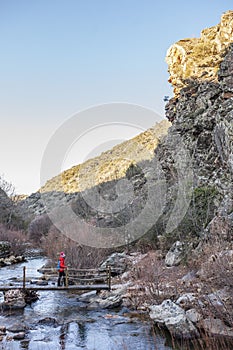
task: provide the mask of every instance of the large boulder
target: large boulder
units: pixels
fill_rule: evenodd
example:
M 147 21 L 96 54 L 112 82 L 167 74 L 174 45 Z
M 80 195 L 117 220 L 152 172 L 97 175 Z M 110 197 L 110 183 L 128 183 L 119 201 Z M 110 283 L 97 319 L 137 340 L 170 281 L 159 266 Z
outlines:
M 5 309 L 22 309 L 28 304 L 30 304 L 38 299 L 38 295 L 35 291 L 16 289 L 12 289 L 7 291 L 6 291 L 4 295 L 4 301 L 1 306 Z
M 150 317 L 156 324 L 161 325 L 166 327 L 172 335 L 177 338 L 190 339 L 194 337 L 199 337 L 199 332 L 191 321 L 186 315 L 184 310 L 169 299 L 164 301 L 163 300 L 163 304 L 150 306 L 150 314 L 149 312 Z
M 20 308 L 24 308 L 26 305 L 25 296 L 23 291 L 19 289 L 14 289 L 16 290 L 10 290 L 5 292 L 4 299 L 3 307 L 6 308 L 16 309 Z
M 118 275 L 124 273 L 128 265 L 129 261 L 129 257 L 127 254 L 123 253 L 114 253 L 109 257 L 101 264 L 100 269 L 102 270 L 106 270 L 108 266 L 109 267 L 111 268 L 112 275 Z

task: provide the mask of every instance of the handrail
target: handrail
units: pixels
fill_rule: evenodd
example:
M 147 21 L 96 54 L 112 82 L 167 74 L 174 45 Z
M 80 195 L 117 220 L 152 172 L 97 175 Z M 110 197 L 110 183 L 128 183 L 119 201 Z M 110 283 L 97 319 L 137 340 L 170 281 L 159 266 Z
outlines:
M 86 286 L 94 285 L 95 282 L 99 283 L 98 284 L 98 290 L 101 289 L 101 285 L 106 286 L 106 288 L 102 288 L 105 289 L 108 287 L 108 290 L 111 290 L 111 271 L 112 271 L 110 266 L 107 266 L 106 270 L 100 269 L 74 269 L 66 268 L 65 271 L 65 283 L 68 288 L 69 286 L 69 280 L 74 282 L 75 280 L 81 282 L 85 283 L 90 282 L 89 285 L 87 283 Z M 23 278 L 22 282 L 23 282 L 22 288 L 26 290 L 26 266 L 23 266 Z M 56 270 L 56 274 L 49 274 L 50 277 L 57 277 L 57 273 L 56 269 L 52 268 L 46 268 L 42 270 L 44 272 L 48 271 L 55 272 Z M 80 273 L 82 274 L 78 275 L 80 274 L 75 274 L 75 272 Z M 2 286 L 2 288 L 8 288 L 6 287 Z M 76 283 L 72 286 L 75 287 Z M 71 275 L 73 271 L 74 275 Z M 83 289 L 85 289 L 85 286 L 83 286 Z M 28 270 L 33 270 L 29 268 Z M 0 285 L 0 289 L 1 291 L 1 287 Z M 40 273 L 40 270 L 36 270 L 39 271 Z

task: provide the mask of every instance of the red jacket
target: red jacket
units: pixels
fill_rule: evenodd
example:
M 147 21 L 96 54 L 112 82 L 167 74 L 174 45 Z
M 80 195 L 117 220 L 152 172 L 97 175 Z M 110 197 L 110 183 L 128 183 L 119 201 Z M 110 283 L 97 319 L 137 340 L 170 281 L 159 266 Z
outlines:
M 66 267 L 67 269 L 67 266 L 65 264 L 65 258 L 64 257 L 60 257 L 59 259 L 60 263 L 60 270 L 58 271 L 63 272 Z

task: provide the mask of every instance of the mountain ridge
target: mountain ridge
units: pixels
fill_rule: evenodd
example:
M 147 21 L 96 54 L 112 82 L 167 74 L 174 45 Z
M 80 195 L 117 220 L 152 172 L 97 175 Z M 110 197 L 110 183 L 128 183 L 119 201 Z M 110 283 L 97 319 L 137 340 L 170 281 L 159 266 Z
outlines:
M 81 164 L 76 165 L 64 171 L 46 182 L 46 184 L 39 189 L 40 193 L 55 191 L 63 191 L 66 193 L 78 192 L 95 186 L 103 182 L 105 182 L 119 179 L 125 176 L 127 170 L 131 164 L 135 164 L 141 161 L 150 159 L 153 157 L 155 148 L 167 133 L 168 128 L 172 125 L 170 122 L 165 119 L 150 128 L 129 140 L 123 142 L 104 152 L 98 156 L 88 160 Z M 93 173 L 95 174 L 93 179 Z

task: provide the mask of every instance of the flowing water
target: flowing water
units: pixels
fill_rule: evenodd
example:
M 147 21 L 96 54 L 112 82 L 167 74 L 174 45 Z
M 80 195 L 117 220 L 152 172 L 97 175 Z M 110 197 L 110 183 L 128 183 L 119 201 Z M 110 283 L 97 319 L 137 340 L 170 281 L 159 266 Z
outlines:
M 64 291 L 44 291 L 39 293 L 39 300 L 27 306 L 22 310 L 12 311 L 1 311 L 0 316 L 0 326 L 6 326 L 10 331 L 11 327 L 26 327 L 26 336 L 24 340 L 7 340 L 6 336 L 0 344 L 0 349 L 19 350 L 17 349 L 44 350 L 73 350 L 77 349 L 98 350 L 169 350 L 173 348 L 165 345 L 165 339 L 161 336 L 153 332 L 151 322 L 141 319 L 135 317 L 133 318 L 122 309 L 117 310 L 87 310 L 87 304 L 78 301 L 77 295 Z M 0 269 L 0 284 L 6 284 L 15 278 L 19 279 L 22 278 L 22 267 L 27 266 L 27 277 L 35 278 L 42 275 L 36 271 L 45 264 L 46 258 L 34 258 L 25 263 L 6 267 Z M 1 300 L 3 302 L 3 293 L 0 292 Z M 7 335 L 12 335 L 8 330 Z

